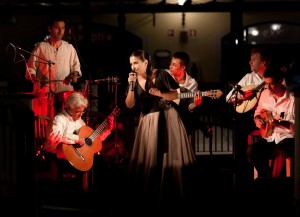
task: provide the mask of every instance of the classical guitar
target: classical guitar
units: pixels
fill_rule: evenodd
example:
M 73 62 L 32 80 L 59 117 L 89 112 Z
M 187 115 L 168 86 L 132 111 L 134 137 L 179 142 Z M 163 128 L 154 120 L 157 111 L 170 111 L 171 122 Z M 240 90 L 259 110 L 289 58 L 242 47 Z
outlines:
M 272 114 L 271 112 L 267 110 L 262 110 L 264 111 L 261 111 L 260 115 L 264 122 L 264 123 L 260 129 L 260 133 L 263 138 L 265 138 L 271 136 L 273 132 L 273 125 L 270 124 L 270 120 L 274 119 L 273 118 Z
M 261 89 L 264 87 L 265 83 L 265 82 L 260 83 L 262 84 L 256 85 L 252 85 L 246 86 L 240 89 L 244 92 L 248 91 L 252 91 L 252 95 L 245 100 L 241 101 L 242 102 L 238 104 L 235 109 L 237 113 L 243 113 L 247 112 L 255 107 L 257 103 L 261 93 Z
M 274 125 L 270 123 L 270 121 L 273 122 L 273 120 L 281 121 L 284 117 L 284 112 L 281 112 L 280 114 L 273 116 L 271 112 L 265 109 L 260 112 L 260 115 L 264 123 L 260 129 L 260 133 L 263 138 L 266 138 L 272 135 L 274 129 Z
M 78 135 L 81 137 L 85 138 L 85 145 L 81 146 L 77 144 L 72 145 L 66 144 L 59 144 L 57 148 L 57 152 L 62 153 L 65 157 L 65 158 L 72 166 L 78 170 L 82 171 L 86 171 L 90 170 L 93 164 L 94 158 L 94 154 L 102 150 L 102 143 L 101 139 L 99 135 L 106 129 L 108 122 L 108 118 L 106 118 L 97 128 L 95 131 L 88 126 L 84 126 L 80 128 Z M 120 109 L 116 107 L 110 115 L 117 116 Z
M 217 99 L 221 97 L 223 93 L 221 90 L 217 89 L 213 90 L 205 91 L 201 91 L 200 90 L 202 97 L 209 97 L 213 99 Z M 180 99 L 187 98 L 192 98 L 196 96 L 197 92 L 180 92 L 180 89 L 177 89 L 178 93 L 178 99 L 172 100 L 177 104 L 181 103 L 180 102 Z

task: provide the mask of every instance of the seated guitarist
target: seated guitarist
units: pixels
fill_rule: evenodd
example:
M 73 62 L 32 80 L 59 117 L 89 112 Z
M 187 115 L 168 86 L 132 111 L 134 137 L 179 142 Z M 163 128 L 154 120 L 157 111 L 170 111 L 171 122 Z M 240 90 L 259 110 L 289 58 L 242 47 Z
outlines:
M 261 177 L 267 176 L 278 177 L 282 175 L 283 167 L 284 166 L 286 157 L 291 157 L 293 160 L 294 152 L 294 133 L 295 111 L 294 94 L 287 89 L 283 82 L 284 78 L 284 74 L 280 71 L 279 67 L 269 66 L 264 75 L 264 80 L 267 88 L 262 93 L 254 114 L 254 121 L 256 126 L 260 129 L 263 139 L 248 146 L 247 154 L 249 163 L 253 164 L 258 172 L 258 176 Z M 268 170 L 268 163 L 269 159 L 272 159 L 273 169 L 271 175 Z M 268 113 L 268 115 L 264 114 Z
M 250 89 L 250 91 L 246 91 L 242 89 L 244 88 L 251 85 L 257 85 L 257 86 L 263 83 L 264 72 L 269 65 L 271 61 L 271 59 L 267 52 L 262 49 L 258 48 L 252 48 L 250 58 L 249 64 L 250 66 L 251 72 L 246 74 L 237 84 L 227 95 L 226 98 L 226 102 L 230 103 L 234 105 L 238 105 L 242 103 L 244 100 L 248 100 L 253 94 Z M 238 100 L 236 103 L 236 99 Z
M 187 133 L 190 134 L 192 130 L 199 129 L 203 132 L 206 137 L 210 137 L 212 134 L 212 129 L 204 123 L 197 119 L 196 114 L 191 113 L 196 110 L 195 108 L 201 104 L 202 100 L 202 96 L 198 88 L 198 84 L 196 80 L 188 74 L 186 70 L 189 64 L 190 60 L 189 55 L 184 52 L 175 52 L 172 56 L 171 62 L 168 71 L 179 85 L 181 92 L 186 91 L 195 92 L 199 92 L 193 98 L 180 100 L 179 107 L 179 113 L 184 124 L 186 129 Z
M 264 82 L 263 78 L 266 68 L 270 65 L 271 59 L 267 51 L 260 48 L 252 48 L 251 50 L 249 64 L 251 71 L 250 73 L 246 73 L 242 78 L 237 84 L 226 96 L 226 102 L 232 104 L 234 111 L 233 116 L 234 126 L 233 130 L 236 143 L 233 150 L 236 162 L 237 167 L 237 178 L 240 177 L 239 181 L 238 186 L 241 186 L 241 190 L 246 189 L 242 186 L 253 180 L 253 176 L 250 175 L 254 168 L 248 168 L 246 152 L 247 148 L 247 137 L 256 127 L 253 121 L 254 108 L 256 104 L 250 109 L 246 112 L 245 107 L 249 105 L 247 96 L 248 98 L 250 94 L 243 88 L 254 85 L 258 86 Z M 249 169 L 248 177 L 244 176 L 244 171 Z M 242 108 L 242 112 L 237 112 L 238 107 Z
M 62 144 L 72 145 L 77 144 L 75 145 L 83 146 L 85 143 L 85 138 L 79 136 L 78 133 L 80 129 L 86 125 L 82 117 L 88 106 L 88 100 L 82 93 L 78 92 L 74 92 L 66 99 L 65 108 L 59 113 L 55 116 L 52 124 L 49 128 L 47 132 L 47 143 L 43 149 L 47 152 L 53 153 L 60 159 L 64 159 L 63 153 L 56 151 L 59 144 L 64 143 Z M 102 142 L 109 136 L 114 125 L 114 116 L 112 115 L 107 118 L 108 122 L 106 129 L 99 135 Z

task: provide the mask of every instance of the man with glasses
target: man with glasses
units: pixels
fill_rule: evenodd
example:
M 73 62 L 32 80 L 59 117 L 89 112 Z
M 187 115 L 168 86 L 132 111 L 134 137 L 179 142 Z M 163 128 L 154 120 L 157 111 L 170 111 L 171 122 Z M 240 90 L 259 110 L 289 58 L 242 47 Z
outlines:
M 62 111 L 55 116 L 52 123 L 49 128 L 47 132 L 47 142 L 44 148 L 45 151 L 56 154 L 57 158 L 63 159 L 63 162 L 66 162 L 64 153 L 60 151 L 59 146 L 62 144 L 67 145 L 71 145 L 82 146 L 86 145 L 86 138 L 80 136 L 79 132 L 86 124 L 82 117 L 87 108 L 88 104 L 88 100 L 82 93 L 78 92 L 73 92 L 66 100 L 65 106 Z M 106 126 L 99 135 L 102 142 L 110 135 L 114 125 L 114 118 L 113 113 L 107 117 L 107 121 Z
M 271 66 L 265 71 L 264 80 L 266 89 L 262 93 L 258 103 L 258 105 L 254 113 L 254 123 L 258 129 L 259 127 L 262 139 L 248 146 L 247 151 L 248 162 L 254 165 L 258 173 L 259 177 L 265 177 L 269 176 L 276 177 L 285 176 L 283 175 L 285 160 L 287 157 L 294 158 L 294 145 L 295 141 L 294 136 L 295 110 L 295 103 L 294 94 L 288 90 L 286 86 L 283 82 L 284 78 L 284 74 L 280 71 L 279 67 Z M 272 171 L 269 171 L 269 159 L 273 159 L 272 164 Z

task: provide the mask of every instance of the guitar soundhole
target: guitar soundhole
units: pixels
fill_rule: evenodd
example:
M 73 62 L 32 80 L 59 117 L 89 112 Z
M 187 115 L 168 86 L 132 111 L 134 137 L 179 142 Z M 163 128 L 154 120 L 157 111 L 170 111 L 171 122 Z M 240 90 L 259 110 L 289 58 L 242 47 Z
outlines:
M 92 145 L 92 140 L 90 138 L 86 138 L 85 141 L 86 144 L 90 146 Z

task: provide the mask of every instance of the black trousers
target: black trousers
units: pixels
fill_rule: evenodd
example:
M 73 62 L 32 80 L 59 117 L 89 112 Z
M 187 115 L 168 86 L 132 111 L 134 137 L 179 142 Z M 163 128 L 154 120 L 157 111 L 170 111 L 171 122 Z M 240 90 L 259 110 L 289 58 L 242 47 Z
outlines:
M 294 138 L 286 138 L 281 141 L 277 144 L 274 142 L 268 142 L 264 139 L 258 141 L 248 146 L 247 152 L 248 162 L 254 166 L 258 172 L 259 177 L 264 177 L 271 176 L 271 172 L 269 168 L 269 159 L 272 159 L 273 163 L 272 164 L 273 166 L 276 161 L 277 167 L 273 169 L 276 169 L 275 173 L 280 174 L 280 176 L 285 176 L 284 173 L 285 158 L 288 157 L 294 158 Z

